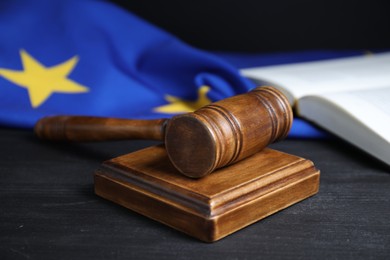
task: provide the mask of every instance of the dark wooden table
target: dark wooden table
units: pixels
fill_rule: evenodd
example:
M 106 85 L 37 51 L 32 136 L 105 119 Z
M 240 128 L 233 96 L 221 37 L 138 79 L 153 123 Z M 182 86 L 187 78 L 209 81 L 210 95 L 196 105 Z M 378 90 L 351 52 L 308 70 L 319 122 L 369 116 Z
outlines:
M 256 258 L 273 259 L 390 259 L 390 170 L 372 158 L 340 140 L 288 140 L 272 145 L 273 148 L 311 159 L 321 171 L 320 191 L 317 195 L 286 209 L 212 244 L 203 243 L 170 228 L 97 197 L 93 191 L 93 173 L 102 161 L 154 144 L 144 141 L 111 142 L 82 144 L 51 144 L 36 140 L 30 131 L 2 128 L 0 132 L 1 155 L 0 160 L 0 259 L 171 259 L 175 258 L 196 259 L 252 259 Z

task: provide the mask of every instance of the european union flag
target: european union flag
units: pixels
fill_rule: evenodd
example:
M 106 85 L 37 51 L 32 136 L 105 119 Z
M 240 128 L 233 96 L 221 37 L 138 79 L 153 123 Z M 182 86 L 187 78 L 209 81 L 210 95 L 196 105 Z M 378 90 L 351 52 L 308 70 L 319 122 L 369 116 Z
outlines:
M 0 5 L 0 83 L 0 124 L 9 126 L 32 127 L 38 119 L 44 116 L 57 114 L 103 116 L 126 118 L 164 118 L 174 114 L 192 111 L 209 103 L 234 95 L 246 92 L 256 86 L 239 74 L 239 68 L 319 59 L 340 56 L 330 53 L 306 53 L 274 55 L 234 55 L 211 54 L 189 46 L 171 35 L 111 3 L 100 0 L 1 0 Z M 295 120 L 290 136 L 318 136 L 319 131 L 304 122 Z
M 90 0 L 40 0 L 32 1 L 14 0 L 6 1 L 0 2 L 0 32 L 2 36 L 0 43 L 0 123 L 8 125 L 30 127 L 42 116 L 56 114 L 70 114 L 93 115 L 132 118 L 150 118 L 163 117 L 175 113 L 186 112 L 200 107 L 210 102 L 249 90 L 254 85 L 239 75 L 238 70 L 219 58 L 191 47 L 172 36 L 137 17 L 107 2 Z

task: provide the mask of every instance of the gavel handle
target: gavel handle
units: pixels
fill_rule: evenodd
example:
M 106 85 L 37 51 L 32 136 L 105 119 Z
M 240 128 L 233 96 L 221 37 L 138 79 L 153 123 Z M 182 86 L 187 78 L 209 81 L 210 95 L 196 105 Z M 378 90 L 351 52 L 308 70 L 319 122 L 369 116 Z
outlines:
M 34 129 L 35 133 L 39 138 L 54 141 L 97 141 L 114 140 L 137 139 L 143 139 L 164 141 L 165 127 L 168 119 L 146 120 L 134 120 L 98 117 L 76 116 L 53 116 L 51 117 L 45 117 L 37 122 Z

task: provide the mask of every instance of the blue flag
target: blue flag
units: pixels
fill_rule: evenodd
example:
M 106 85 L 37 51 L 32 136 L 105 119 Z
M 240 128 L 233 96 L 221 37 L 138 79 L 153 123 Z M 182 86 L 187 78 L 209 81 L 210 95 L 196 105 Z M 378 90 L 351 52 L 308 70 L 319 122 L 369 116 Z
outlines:
M 256 86 L 239 74 L 239 68 L 330 58 L 347 55 L 325 52 L 260 55 L 253 55 L 210 53 L 196 49 L 182 42 L 173 36 L 109 2 L 94 0 L 2 0 L 0 4 L 0 124 L 10 126 L 31 127 L 43 116 L 60 114 L 75 115 L 106 116 L 124 118 L 165 118 L 180 113 L 190 112 L 212 102 L 234 95 L 246 92 Z M 289 136 L 322 136 L 322 132 L 303 121 L 295 120 Z
M 55 114 L 92 115 L 131 118 L 151 118 L 164 117 L 196 109 L 210 102 L 247 91 L 255 85 L 240 76 L 237 69 L 213 55 L 188 46 L 171 35 L 151 25 L 132 14 L 104 1 L 84 0 L 40 0 L 36 1 L 4 0 L 0 3 L 0 32 L 2 36 L 0 43 L 0 122 L 4 125 L 31 127 L 41 117 Z

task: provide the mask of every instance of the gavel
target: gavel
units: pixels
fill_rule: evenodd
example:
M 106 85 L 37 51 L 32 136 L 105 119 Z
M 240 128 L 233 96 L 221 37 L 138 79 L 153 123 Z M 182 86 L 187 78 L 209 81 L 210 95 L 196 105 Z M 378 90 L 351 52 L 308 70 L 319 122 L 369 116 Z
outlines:
M 35 127 L 35 133 L 39 138 L 56 141 L 95 141 L 133 139 L 146 139 L 164 141 L 168 157 L 176 169 L 184 175 L 194 178 L 199 178 L 208 174 L 219 168 L 235 163 L 260 151 L 269 144 L 282 139 L 287 136 L 292 124 L 292 111 L 287 99 L 280 91 L 272 87 L 257 87 L 247 93 L 227 98 L 203 107 L 193 112 L 174 116 L 169 119 L 145 120 L 137 120 L 79 116 L 57 116 L 45 117 L 38 121 Z

